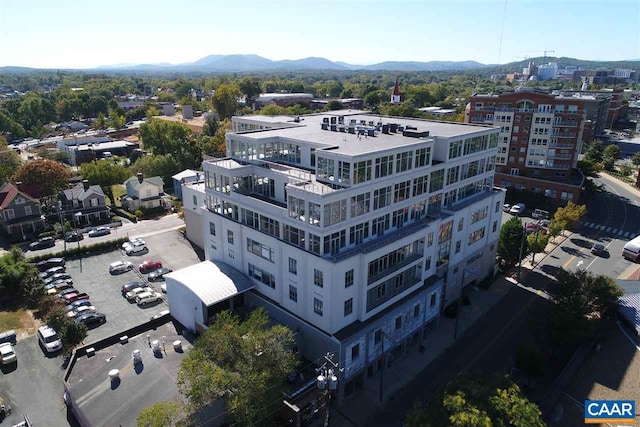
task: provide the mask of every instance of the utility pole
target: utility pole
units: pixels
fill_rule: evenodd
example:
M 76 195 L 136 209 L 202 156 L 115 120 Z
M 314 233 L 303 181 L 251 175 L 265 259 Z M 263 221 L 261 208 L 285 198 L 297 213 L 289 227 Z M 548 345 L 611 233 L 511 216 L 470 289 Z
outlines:
M 318 389 L 325 391 L 324 396 L 326 400 L 324 427 L 329 427 L 329 419 L 331 404 L 331 392 L 336 390 L 338 383 L 338 377 L 335 375 L 340 372 L 339 365 L 338 363 L 333 362 L 333 353 L 328 353 L 324 356 L 325 362 L 316 370 L 320 373 L 317 378 L 317 383 Z
M 519 254 L 519 261 L 517 273 L 517 280 L 518 284 L 520 283 L 521 273 L 522 262 L 523 252 L 524 243 L 526 238 L 526 231 L 524 227 L 523 226 L 521 244 Z
M 58 200 L 58 207 L 59 219 L 61 227 L 61 231 L 62 235 L 64 248 L 63 250 L 66 255 L 67 248 L 66 235 L 65 228 L 62 215 L 62 202 Z

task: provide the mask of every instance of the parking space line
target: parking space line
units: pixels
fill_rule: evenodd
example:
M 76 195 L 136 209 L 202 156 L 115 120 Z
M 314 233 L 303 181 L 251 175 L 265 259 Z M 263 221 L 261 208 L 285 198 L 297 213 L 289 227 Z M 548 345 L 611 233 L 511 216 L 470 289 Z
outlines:
M 628 238 L 630 233 L 631 232 L 626 232 L 624 235 L 625 238 Z
M 605 230 L 606 226 L 602 225 L 598 228 L 602 231 L 603 230 Z
M 593 223 L 591 223 L 589 227 L 592 228 L 596 228 L 597 226 L 597 224 Z
M 610 232 L 612 229 L 612 227 L 607 227 L 606 230 L 606 232 Z
M 619 230 L 618 235 L 623 235 L 624 234 L 624 230 Z

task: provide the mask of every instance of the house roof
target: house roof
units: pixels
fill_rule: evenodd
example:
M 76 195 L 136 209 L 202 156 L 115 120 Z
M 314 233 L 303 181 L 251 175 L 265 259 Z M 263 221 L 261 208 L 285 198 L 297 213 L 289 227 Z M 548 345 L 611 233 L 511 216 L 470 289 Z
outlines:
M 38 201 L 23 191 L 19 190 L 13 183 L 7 182 L 0 189 L 0 208 L 6 208 L 14 199 L 18 194 L 22 195 L 22 196 L 35 202 Z
M 215 263 L 211 261 L 204 261 L 202 262 L 170 273 L 164 277 L 171 281 L 175 281 L 192 291 L 205 305 L 209 306 L 232 297 L 255 287 L 250 279 L 239 271 L 225 263 Z
M 67 200 L 71 200 L 76 199 L 82 201 L 94 194 L 105 196 L 103 191 L 99 185 L 91 185 L 85 192 L 84 185 L 80 183 L 70 189 L 64 190 L 64 194 Z
M 143 178 L 143 182 L 149 183 L 157 186 L 164 187 L 164 183 L 161 177 L 157 176 L 147 178 Z M 137 176 L 133 176 L 125 181 L 125 186 L 129 187 L 130 186 L 136 191 L 141 184 L 139 181 Z
M 202 175 L 204 173 L 197 171 L 196 171 L 189 169 L 185 169 L 185 170 L 177 174 L 172 176 L 172 179 L 176 180 L 180 180 L 184 178 L 188 178 L 197 176 L 198 174 Z

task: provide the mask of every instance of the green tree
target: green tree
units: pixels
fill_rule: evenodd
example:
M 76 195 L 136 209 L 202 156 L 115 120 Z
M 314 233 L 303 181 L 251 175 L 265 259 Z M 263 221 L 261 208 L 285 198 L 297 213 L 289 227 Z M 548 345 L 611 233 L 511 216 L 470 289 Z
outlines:
M 331 111 L 340 110 L 344 108 L 343 104 L 340 101 L 336 100 L 330 100 L 327 104 L 327 110 Z
M 0 185 L 4 184 L 16 171 L 22 163 L 21 156 L 17 154 L 15 150 L 8 148 L 4 141 L 0 141 Z
M 618 146 L 614 144 L 610 144 L 605 147 L 603 153 L 602 163 L 604 170 L 613 171 L 615 167 L 615 161 L 619 158 L 621 154 L 621 150 Z
M 61 334 L 69 320 L 69 318 L 65 309 L 64 306 L 55 303 L 55 307 L 51 307 L 45 319 L 47 325 L 54 329 Z
M 21 138 L 24 138 L 27 134 L 27 133 L 23 126 L 15 120 L 10 116 L 0 110 L 0 134 L 5 134 L 10 135 L 10 140 Z
M 238 82 L 238 86 L 241 91 L 246 97 L 246 105 L 252 106 L 255 101 L 261 92 L 261 85 L 260 80 L 256 77 L 252 76 L 248 76 L 243 78 Z
M 149 407 L 144 408 L 139 414 L 137 418 L 137 427 L 164 427 L 174 425 L 175 422 L 179 420 L 182 415 L 181 412 L 181 406 L 178 402 L 170 401 L 166 401 L 157 403 Z
M 536 254 L 544 252 L 544 250 L 550 239 L 550 235 L 546 234 L 542 232 L 533 233 L 527 236 L 527 244 L 528 252 Z
M 80 172 L 83 178 L 89 181 L 90 184 L 95 185 L 99 185 L 112 204 L 115 204 L 115 199 L 113 194 L 112 185 L 121 184 L 128 178 L 130 174 L 125 167 L 117 163 L 109 161 L 96 161 L 82 164 L 80 168 Z
M 130 166 L 130 170 L 135 174 L 141 172 L 145 176 L 149 177 L 154 176 L 159 176 L 163 178 L 164 182 L 170 182 L 171 177 L 183 170 L 176 158 L 170 155 L 148 155 L 138 158 L 134 164 Z
M 110 116 L 110 118 L 109 122 L 112 127 L 116 129 L 119 129 L 124 127 L 125 123 L 125 119 L 124 115 L 117 114 L 116 112 L 112 112 Z
M 514 216 L 502 225 L 499 235 L 498 249 L 497 252 L 498 256 L 508 264 L 513 265 L 517 263 L 520 259 L 520 250 L 525 235 L 525 231 L 520 218 Z M 527 252 L 527 243 L 525 240 L 522 252 L 523 257 Z
M 572 202 L 568 202 L 567 206 L 559 208 L 554 215 L 554 219 L 560 224 L 564 224 L 565 229 L 571 229 L 575 227 L 580 218 L 586 214 L 586 205 L 577 205 Z
M 565 228 L 566 230 L 566 224 L 563 220 L 559 221 L 554 218 L 550 222 L 548 227 L 549 235 L 553 238 L 554 238 L 560 235 Z
M 640 166 L 640 151 L 635 153 L 634 153 L 631 158 L 631 162 L 636 166 Z
M 628 176 L 632 174 L 634 170 L 634 169 L 630 164 L 626 163 L 619 167 L 619 172 L 624 176 Z
M 592 163 L 601 163 L 603 159 L 604 149 L 604 143 L 600 140 L 596 139 L 591 142 L 587 148 L 584 154 L 584 159 L 589 161 Z
M 61 330 L 61 335 L 63 343 L 63 352 L 68 355 L 80 344 L 84 341 L 88 334 L 86 325 L 83 323 L 77 322 L 70 319 L 66 319 L 68 320 L 63 326 Z
M 235 114 L 239 107 L 239 98 L 242 97 L 242 92 L 238 86 L 234 84 L 228 84 L 224 83 L 217 88 L 212 98 L 212 107 L 219 114 L 221 119 L 226 119 L 230 118 Z
M 6 296 L 20 300 L 28 306 L 34 306 L 44 293 L 44 287 L 33 264 L 26 259 L 23 252 L 18 247 L 13 247 L 11 250 L 0 257 L 0 295 Z
M 207 136 L 214 136 L 216 133 L 219 127 L 219 122 L 214 115 L 210 115 L 206 117 L 205 122 L 203 128 L 203 134 Z
M 180 145 L 188 144 L 191 132 L 188 126 L 178 122 L 170 122 L 158 119 L 152 119 L 140 126 L 139 132 L 142 142 L 144 148 L 151 151 L 157 155 L 173 154 L 178 150 Z
M 253 311 L 246 321 L 241 322 L 238 316 L 226 311 L 217 315 L 215 320 L 208 330 L 203 333 L 181 364 L 177 381 L 181 393 L 186 396 L 193 409 L 201 408 L 224 395 L 226 399 L 228 411 L 239 425 L 253 425 L 271 414 L 281 403 L 281 395 L 285 382 L 286 375 L 296 368 L 298 359 L 291 349 L 294 345 L 292 331 L 281 325 L 269 326 L 268 315 L 262 308 Z
M 48 196 L 56 194 L 61 190 L 67 187 L 70 174 L 69 168 L 55 161 L 43 159 L 30 161 L 22 165 L 17 169 L 12 178 L 13 182 L 20 182 L 37 188 L 41 196 Z
M 273 104 L 266 106 L 259 111 L 259 114 L 264 115 L 270 115 L 272 116 L 285 114 L 286 110 L 286 109 L 277 105 Z
M 541 417 L 541 412 L 539 408 L 522 394 L 519 387 L 506 376 L 498 376 L 490 377 L 478 375 L 458 376 L 448 385 L 440 391 L 434 404 L 427 407 L 417 404 L 410 411 L 405 422 L 406 427 L 436 427 L 440 426 L 467 427 L 515 426 L 524 427 L 541 427 L 545 425 Z
M 146 117 L 149 119 L 156 116 L 160 116 L 162 114 L 161 113 L 153 104 L 146 109 Z

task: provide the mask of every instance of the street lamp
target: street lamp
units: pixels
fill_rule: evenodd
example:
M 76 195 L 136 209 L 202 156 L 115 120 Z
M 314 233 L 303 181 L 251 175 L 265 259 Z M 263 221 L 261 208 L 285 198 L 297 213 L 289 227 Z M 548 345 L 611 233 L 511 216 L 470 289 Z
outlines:
M 326 411 L 324 426 L 328 427 L 331 401 L 331 392 L 337 390 L 338 378 L 335 374 L 339 372 L 339 365 L 332 360 L 334 354 L 328 353 L 324 356 L 325 362 L 318 370 L 319 374 L 317 378 L 317 383 L 318 389 L 325 391 L 324 396 L 327 400 L 325 413 Z
M 76 224 L 76 234 L 78 234 L 78 230 L 80 221 L 82 216 L 82 214 L 81 212 L 77 212 L 74 216 Z M 79 239 L 77 240 L 78 246 L 78 255 L 80 259 L 80 271 L 82 274 L 82 257 L 80 254 L 79 247 L 80 249 L 80 241 Z
M 62 236 L 63 238 L 64 251 L 66 254 L 67 249 L 66 240 L 66 236 L 64 224 L 62 214 L 62 202 L 58 200 L 58 209 L 59 219 L 61 227 Z

